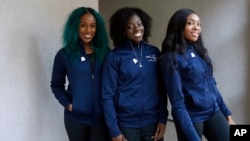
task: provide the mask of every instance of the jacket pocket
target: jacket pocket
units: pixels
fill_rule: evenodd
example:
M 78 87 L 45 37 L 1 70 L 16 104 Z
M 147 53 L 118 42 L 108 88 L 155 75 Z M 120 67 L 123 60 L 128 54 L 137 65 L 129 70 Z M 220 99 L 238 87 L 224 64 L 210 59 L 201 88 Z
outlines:
M 85 96 L 86 97 L 82 96 L 73 96 L 72 105 L 72 112 L 77 113 L 81 115 L 85 115 L 86 116 L 91 115 L 92 107 L 93 109 L 93 104 L 91 99 Z
M 213 101 L 210 94 L 208 93 L 197 93 L 194 95 L 192 95 L 189 101 L 189 103 L 192 103 L 192 105 L 190 105 L 193 109 L 198 110 L 204 110 L 208 109 L 213 105 Z

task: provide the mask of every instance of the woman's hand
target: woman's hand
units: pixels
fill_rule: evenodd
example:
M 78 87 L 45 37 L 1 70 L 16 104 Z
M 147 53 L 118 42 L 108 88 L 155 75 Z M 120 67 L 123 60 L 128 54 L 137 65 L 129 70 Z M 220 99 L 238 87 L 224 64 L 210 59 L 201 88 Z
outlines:
M 113 136 L 112 141 L 128 141 L 123 135 L 123 134 L 118 135 L 120 136 L 114 137 Z
M 72 111 L 72 104 L 68 104 L 67 108 L 71 113 Z
M 235 125 L 236 124 L 231 115 L 227 117 L 227 122 L 228 120 L 229 125 Z
M 162 138 L 163 138 L 165 132 L 166 126 L 166 125 L 162 123 L 158 123 L 157 126 L 155 135 L 150 138 L 155 140 L 153 141 L 156 141 Z

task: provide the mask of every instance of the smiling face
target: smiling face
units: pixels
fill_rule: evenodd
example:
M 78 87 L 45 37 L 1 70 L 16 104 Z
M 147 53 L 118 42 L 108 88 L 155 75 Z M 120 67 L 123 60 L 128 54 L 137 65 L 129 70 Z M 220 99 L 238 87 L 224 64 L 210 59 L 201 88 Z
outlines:
M 201 23 L 200 18 L 195 14 L 194 13 L 190 14 L 187 18 L 185 27 L 184 31 L 184 35 L 185 39 L 186 39 L 192 42 L 196 42 L 197 41 L 199 36 L 201 32 Z
M 143 40 L 144 28 L 143 24 L 139 16 L 137 15 L 133 15 L 128 21 L 125 27 L 125 33 L 128 38 L 136 43 L 138 43 Z
M 85 45 L 89 45 L 93 38 L 96 32 L 96 20 L 94 16 L 92 14 L 88 13 L 86 14 L 85 14 L 81 17 L 80 22 L 79 29 L 78 33 L 79 31 L 79 36 L 82 41 Z

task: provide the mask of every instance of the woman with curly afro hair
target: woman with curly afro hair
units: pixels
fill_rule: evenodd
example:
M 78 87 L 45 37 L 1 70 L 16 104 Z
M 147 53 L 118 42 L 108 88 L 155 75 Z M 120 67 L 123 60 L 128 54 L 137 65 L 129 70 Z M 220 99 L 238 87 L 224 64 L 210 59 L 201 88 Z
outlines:
M 148 141 L 157 140 L 162 141 L 165 130 L 168 113 L 166 107 L 167 102 L 165 97 L 160 97 L 164 94 L 162 92 L 159 72 L 157 60 L 160 54 L 159 49 L 156 47 L 147 43 L 150 32 L 152 21 L 151 17 L 145 12 L 139 8 L 124 7 L 116 11 L 110 18 L 110 35 L 113 41 L 114 49 L 108 54 L 104 63 L 102 83 L 102 93 L 104 110 L 106 122 L 109 128 L 110 135 L 112 136 L 113 141 L 123 141 L 127 140 L 132 141 Z

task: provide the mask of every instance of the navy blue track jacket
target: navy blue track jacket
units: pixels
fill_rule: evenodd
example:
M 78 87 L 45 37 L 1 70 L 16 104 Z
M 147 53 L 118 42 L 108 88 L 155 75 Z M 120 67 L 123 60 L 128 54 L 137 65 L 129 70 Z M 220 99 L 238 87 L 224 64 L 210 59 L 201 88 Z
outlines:
M 119 136 L 117 135 L 121 134 L 119 127 L 138 128 L 144 127 L 148 125 L 153 124 L 160 122 L 166 124 L 167 116 L 168 115 L 165 103 L 161 101 L 159 96 L 161 92 L 160 88 L 161 82 L 159 82 L 160 71 L 157 64 L 158 64 L 157 60 L 159 56 L 159 49 L 155 47 L 144 42 L 142 42 L 138 45 L 134 44 L 131 46 L 131 42 L 129 41 L 121 46 L 117 47 L 110 52 L 107 57 L 103 67 L 103 76 L 102 93 L 104 110 L 105 114 L 106 122 L 108 126 L 112 137 Z M 141 60 L 143 67 L 139 66 Z M 136 56 L 133 52 L 132 47 L 133 46 Z
M 196 51 L 191 44 L 189 44 L 184 54 L 177 54 L 176 58 L 177 66 L 172 65 L 168 67 L 167 65 L 168 55 L 174 55 L 172 54 L 165 54 L 162 59 L 161 66 L 167 90 L 166 90 L 172 106 L 172 115 L 174 119 L 178 122 L 186 136 L 188 137 L 190 141 L 196 141 L 200 139 L 192 123 L 202 122 L 208 119 L 220 110 L 224 115 L 226 117 L 231 114 L 231 113 L 224 102 L 222 97 L 220 93 L 217 88 L 215 80 L 212 73 L 207 64 L 199 55 Z
M 101 66 L 96 63 L 94 73 L 92 73 L 90 64 L 88 60 L 84 50 L 82 50 L 81 55 L 77 61 L 72 63 L 71 58 L 65 48 L 61 48 L 57 53 L 55 57 L 52 75 L 51 86 L 52 91 L 59 102 L 59 103 L 65 107 L 65 111 L 64 112 L 65 118 L 78 122 L 89 125 L 98 125 L 104 122 L 104 117 L 101 99 Z M 67 107 L 71 102 L 73 106 L 73 111 L 71 112 L 67 110 Z M 68 83 L 67 89 L 64 87 Z M 66 84 L 66 78 L 67 77 L 68 81 Z

